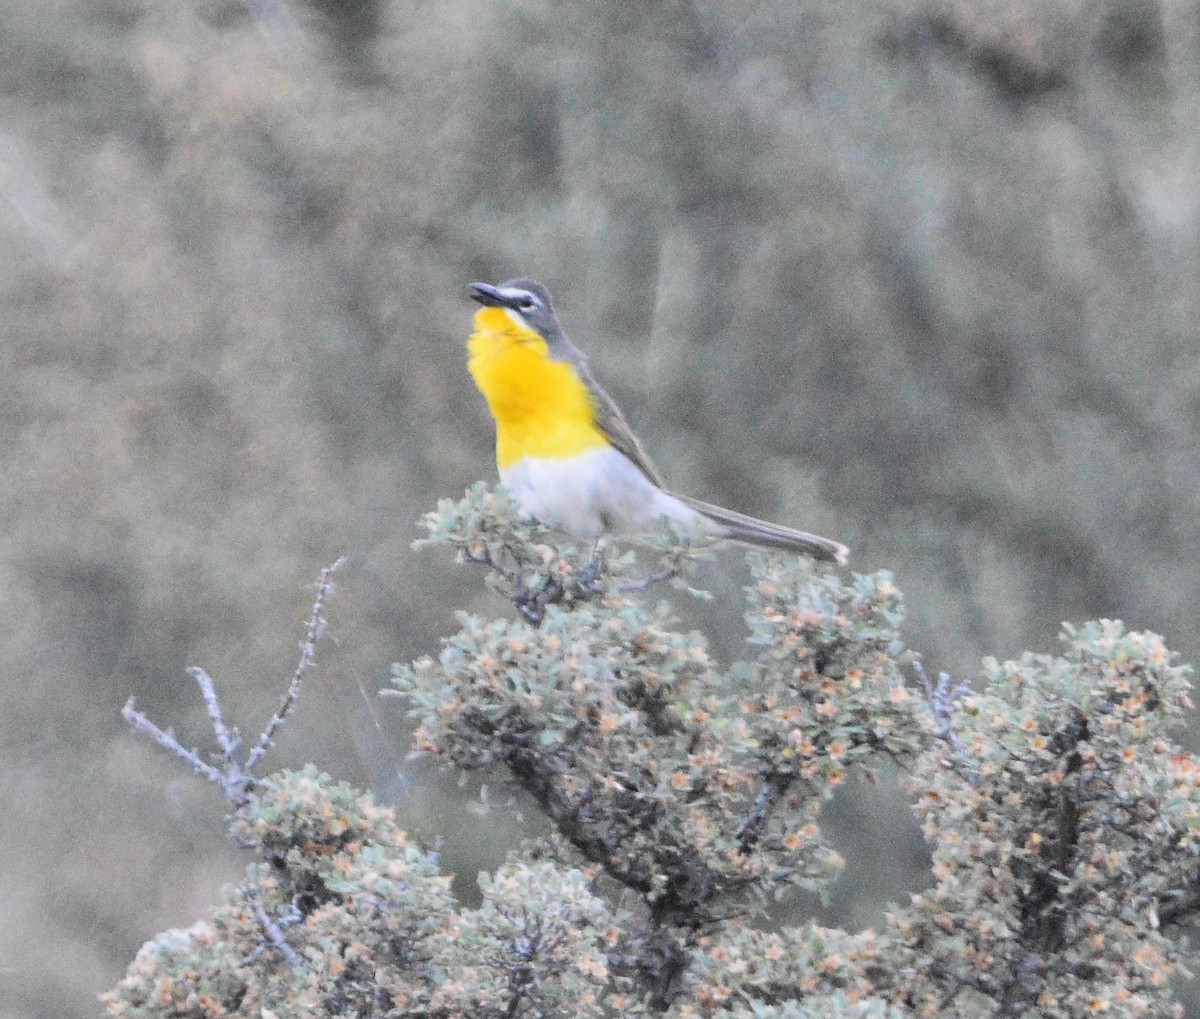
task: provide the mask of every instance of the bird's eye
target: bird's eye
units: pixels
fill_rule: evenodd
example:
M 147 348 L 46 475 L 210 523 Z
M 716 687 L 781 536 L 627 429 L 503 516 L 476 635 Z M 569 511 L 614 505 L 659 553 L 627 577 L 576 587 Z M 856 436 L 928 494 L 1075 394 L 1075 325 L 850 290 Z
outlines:
M 535 305 L 535 301 L 532 296 L 527 295 L 518 300 L 517 305 L 520 310 L 525 311 L 530 311 L 534 309 Z

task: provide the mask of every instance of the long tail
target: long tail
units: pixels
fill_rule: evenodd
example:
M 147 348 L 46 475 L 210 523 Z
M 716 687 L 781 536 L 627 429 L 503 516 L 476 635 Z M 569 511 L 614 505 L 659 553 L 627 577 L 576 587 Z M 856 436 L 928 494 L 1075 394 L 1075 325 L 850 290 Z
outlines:
M 774 524 L 689 497 L 672 493 L 675 498 L 719 526 L 720 536 L 757 546 L 801 553 L 819 560 L 843 565 L 847 562 L 849 549 L 840 543 L 812 534 Z

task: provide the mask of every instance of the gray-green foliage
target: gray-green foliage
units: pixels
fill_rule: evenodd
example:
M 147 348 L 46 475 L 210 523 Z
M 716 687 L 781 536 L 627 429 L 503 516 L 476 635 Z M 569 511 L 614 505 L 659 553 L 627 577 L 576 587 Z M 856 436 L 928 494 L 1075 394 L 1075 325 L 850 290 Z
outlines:
M 1163 932 L 1196 912 L 1200 859 L 1200 774 L 1194 761 L 1167 738 L 1166 730 L 1190 704 L 1185 668 L 1178 667 L 1158 635 L 1126 631 L 1120 622 L 1105 620 L 1063 629 L 1066 651 L 1060 656 L 1028 655 L 1011 662 L 985 661 L 984 690 L 961 705 L 960 730 L 970 756 L 956 759 L 921 758 L 914 773 L 925 832 L 934 849 L 935 886 L 894 922 L 906 948 L 938 985 L 962 986 L 964 998 L 983 1010 L 989 1001 L 1034 1002 L 1048 1015 L 1085 1015 L 1107 1004 L 1134 1015 L 1170 1014 L 1163 985 L 1181 960 L 1180 946 Z
M 436 645 L 447 603 L 481 610 L 467 572 L 408 556 L 413 518 L 487 471 L 493 427 L 462 363 L 471 310 L 464 284 L 531 274 L 551 284 L 564 321 L 672 484 L 686 493 L 846 540 L 863 564 L 888 564 L 908 595 L 907 636 L 934 664 L 968 676 L 982 654 L 1052 649 L 1057 621 L 1113 614 L 1160 631 L 1191 661 L 1200 660 L 1200 498 L 1196 455 L 1200 286 L 1200 54 L 1198 0 L 676 0 L 672 1 L 448 0 L 0 0 L 0 343 L 5 627 L 0 708 L 4 1002 L 10 1012 L 83 1018 L 146 934 L 191 915 L 195 884 L 229 869 L 228 852 L 188 800 L 177 817 L 159 808 L 142 748 L 96 706 L 133 695 L 187 734 L 205 715 L 179 713 L 185 664 L 202 661 L 225 674 L 229 710 L 244 719 L 269 701 L 312 568 L 347 553 L 338 662 L 362 677 Z M 290 763 L 345 761 L 339 776 L 364 786 L 390 773 L 393 746 L 371 747 L 344 698 L 305 700 L 306 733 Z M 447 786 L 429 798 L 452 819 L 464 811 Z M 409 802 L 412 827 L 451 824 Z M 872 895 L 846 895 L 858 919 L 870 915 Z M 706 627 L 714 654 L 739 656 Z M 485 846 L 466 866 L 495 866 Z M 876 886 L 905 880 L 882 867 Z
M 133 1017 L 306 1016 L 597 1015 L 607 973 L 604 947 L 612 915 L 578 870 L 517 860 L 479 881 L 484 900 L 478 909 L 458 908 L 432 854 L 412 843 L 396 826 L 390 809 L 310 768 L 278 774 L 261 785 L 250 808 L 234 820 L 232 834 L 259 854 L 240 888 L 232 889 L 208 919 L 186 930 L 169 931 L 146 944 L 107 1003 L 111 1014 Z M 276 919 L 295 957 L 289 959 L 266 939 L 256 904 Z M 511 1011 L 514 1001 L 526 1006 L 519 1014 Z
M 1064 630 L 1064 654 L 985 663 L 980 693 L 930 687 L 922 698 L 905 682 L 901 595 L 886 572 L 844 580 L 800 560 L 753 555 L 746 613 L 753 655 L 729 666 L 714 661 L 699 634 L 680 631 L 648 586 L 652 580 L 680 579 L 695 551 L 666 535 L 644 558 L 558 544 L 541 528 L 519 519 L 505 493 L 479 485 L 425 518 L 430 540 L 487 569 L 490 582 L 518 606 L 513 618 L 490 620 L 464 614 L 439 656 L 395 668 L 395 691 L 416 718 L 415 749 L 524 792 L 549 822 L 549 838 L 529 841 L 496 874 L 480 878 L 484 903 L 473 911 L 455 903 L 434 859 L 397 830 L 389 811 L 311 771 L 268 780 L 232 827 L 261 857 L 208 922 L 149 942 L 108 1004 L 114 1015 L 568 1015 L 645 1012 L 672 1016 L 800 1019 L 808 1016 L 1177 1015 L 1168 980 L 1183 960 L 1174 932 L 1194 918 L 1200 897 L 1200 769 L 1167 736 L 1189 701 L 1187 675 L 1158 637 L 1107 620 Z M 874 928 L 854 933 L 807 924 L 770 928 L 759 922 L 766 897 L 796 887 L 822 893 L 838 875 L 840 859 L 822 840 L 820 808 L 851 770 L 885 762 L 906 774 L 933 856 L 932 887 L 890 910 Z

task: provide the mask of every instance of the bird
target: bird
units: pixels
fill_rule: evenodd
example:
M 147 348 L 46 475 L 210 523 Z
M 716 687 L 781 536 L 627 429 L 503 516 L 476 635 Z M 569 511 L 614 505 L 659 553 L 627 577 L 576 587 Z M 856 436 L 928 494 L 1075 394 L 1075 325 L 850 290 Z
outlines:
M 848 547 L 830 539 L 768 522 L 671 491 L 648 456 L 615 402 L 594 379 L 585 356 L 563 333 L 546 287 L 531 279 L 515 279 L 497 285 L 470 283 L 469 296 L 479 304 L 468 341 L 468 370 L 484 398 L 496 427 L 496 457 L 500 480 L 524 514 L 553 529 L 578 538 L 597 539 L 605 534 L 632 535 L 653 533 L 665 517 L 692 535 L 705 535 L 803 555 L 840 565 L 847 563 Z

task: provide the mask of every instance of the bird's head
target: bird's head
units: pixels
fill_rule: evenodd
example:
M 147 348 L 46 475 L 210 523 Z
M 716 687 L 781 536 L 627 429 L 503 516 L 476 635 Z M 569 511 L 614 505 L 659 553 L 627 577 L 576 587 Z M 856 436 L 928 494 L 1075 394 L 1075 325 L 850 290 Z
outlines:
M 535 332 L 548 342 L 553 340 L 561 333 L 548 291 L 539 283 L 526 279 L 514 279 L 496 286 L 480 283 L 471 283 L 469 289 L 472 299 L 485 307 L 503 309 L 517 325 Z

